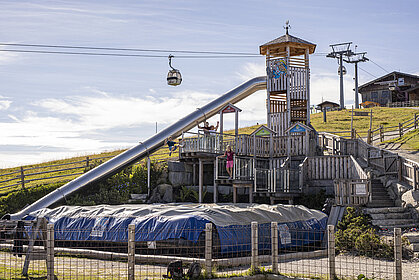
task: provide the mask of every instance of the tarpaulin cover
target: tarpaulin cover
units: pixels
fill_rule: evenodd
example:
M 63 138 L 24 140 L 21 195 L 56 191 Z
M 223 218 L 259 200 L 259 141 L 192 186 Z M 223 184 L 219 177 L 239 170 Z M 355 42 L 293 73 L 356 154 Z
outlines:
M 56 240 L 65 240 L 80 241 L 93 240 L 117 242 L 127 242 L 127 229 L 129 224 L 135 224 L 135 240 L 145 242 L 182 239 L 196 243 L 199 237 L 204 231 L 206 223 L 213 223 L 220 242 L 222 253 L 234 251 L 250 251 L 251 221 L 257 221 L 259 229 L 258 234 L 260 248 L 270 248 L 270 222 L 278 222 L 280 247 L 299 246 L 311 242 L 321 240 L 327 223 L 327 215 L 319 211 L 309 209 L 303 206 L 284 205 L 232 204 L 180 204 L 174 203 L 172 204 L 155 204 L 123 205 L 113 206 L 109 205 L 89 206 L 63 206 L 53 209 L 46 208 L 30 213 L 27 219 L 45 217 L 49 222 L 54 224 Z

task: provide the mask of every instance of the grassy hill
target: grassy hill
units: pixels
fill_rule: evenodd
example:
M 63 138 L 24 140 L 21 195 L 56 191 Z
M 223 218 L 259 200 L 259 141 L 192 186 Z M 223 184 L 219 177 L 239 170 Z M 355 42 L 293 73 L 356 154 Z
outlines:
M 372 109 L 373 113 L 372 129 L 374 130 L 382 125 L 385 127 L 395 126 L 414 117 L 415 113 L 419 113 L 419 110 L 410 108 L 395 108 L 377 107 Z M 323 123 L 323 113 L 311 114 L 311 122 L 314 128 L 318 131 L 334 132 L 343 131 L 349 131 L 351 123 L 351 110 L 343 110 L 339 111 L 335 111 L 327 112 L 327 122 Z M 369 128 L 370 116 L 354 116 L 354 129 L 361 135 L 366 135 L 367 131 Z M 371 109 L 359 109 L 355 111 L 371 112 Z

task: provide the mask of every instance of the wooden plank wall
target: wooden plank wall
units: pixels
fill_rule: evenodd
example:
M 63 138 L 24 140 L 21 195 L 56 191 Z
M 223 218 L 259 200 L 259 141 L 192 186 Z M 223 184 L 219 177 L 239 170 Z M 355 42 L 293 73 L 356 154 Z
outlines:
M 314 157 L 308 157 L 306 171 L 307 169 L 307 178 L 310 180 L 332 180 L 340 178 L 348 179 L 352 177 L 353 169 L 352 171 L 353 165 L 352 159 L 348 156 L 318 156 Z
M 308 69 L 295 67 L 288 67 L 288 69 L 290 77 L 290 99 L 300 99 L 307 100 L 307 89 L 306 85 L 308 72 Z
M 289 124 L 288 117 L 288 113 L 286 112 L 279 112 L 277 113 L 269 113 L 270 123 L 270 128 L 275 131 L 276 131 L 277 135 L 282 136 L 286 135 L 285 134 L 285 129 L 288 128 L 288 122 Z

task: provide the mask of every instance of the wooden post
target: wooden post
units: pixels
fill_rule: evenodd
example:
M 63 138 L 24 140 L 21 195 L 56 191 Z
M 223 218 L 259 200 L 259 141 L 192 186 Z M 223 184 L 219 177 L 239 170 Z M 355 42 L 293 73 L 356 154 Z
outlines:
M 197 202 L 202 203 L 203 197 L 202 198 L 203 190 L 203 185 L 204 177 L 203 179 L 204 174 L 203 167 L 203 162 L 201 158 L 199 160 L 199 201 Z
M 25 187 L 25 179 L 24 170 L 23 166 L 20 167 L 20 171 L 21 175 L 20 173 L 21 183 L 22 189 L 26 188 Z
M 415 113 L 414 122 L 414 129 L 417 129 L 417 125 L 418 121 L 417 120 L 417 115 L 419 114 Z
M 395 228 L 394 231 L 394 256 L 395 264 L 394 262 L 395 268 L 395 279 L 398 280 L 402 280 L 402 253 L 401 234 L 401 229 L 399 228 Z
M 205 276 L 208 278 L 210 278 L 212 274 L 212 227 L 212 223 L 206 223 L 205 232 Z
M 131 223 L 128 227 L 128 279 L 130 280 L 134 280 L 135 278 L 135 225 Z
M 47 280 L 53 280 L 55 279 L 54 274 L 54 225 L 52 224 L 47 224 L 47 259 L 46 263 L 47 267 Z
M 398 180 L 401 181 L 402 181 L 403 177 L 403 164 L 402 160 L 403 161 L 402 157 L 398 157 L 397 163 L 398 165 Z
M 370 121 L 369 128 L 371 132 L 372 129 L 372 121 L 373 115 L 373 111 L 371 108 L 370 115 Z
M 251 259 L 251 269 L 257 269 L 259 265 L 258 260 L 258 223 L 254 221 L 254 222 L 251 223 L 251 248 L 252 252 Z
M 402 137 L 403 135 L 403 128 L 401 123 L 400 122 L 398 126 L 399 128 L 399 136 Z
M 278 273 L 278 223 L 276 222 L 271 222 L 271 244 L 272 250 L 271 248 L 272 254 L 272 271 L 274 274 Z
M 248 185 L 251 186 L 247 189 L 249 189 L 249 203 L 252 204 L 253 202 L 253 189 L 252 185 Z
M 88 169 L 90 164 L 90 160 L 89 156 L 86 156 L 86 166 Z
M 370 144 L 371 144 L 372 140 L 371 133 L 371 129 L 369 129 L 367 133 L 367 143 Z
M 380 142 L 383 142 L 384 140 L 384 129 L 382 124 L 380 127 L 380 132 L 379 130 L 380 134 Z
M 329 275 L 329 279 L 333 280 L 336 276 L 335 267 L 335 243 L 334 226 L 332 225 L 328 225 L 327 229 L 328 237 L 328 248 L 327 246 L 328 254 L 328 259 Z
M 323 122 L 326 123 L 327 121 L 326 110 L 327 109 L 323 108 Z
M 237 187 L 234 183 L 233 185 L 233 202 L 234 204 L 237 203 Z

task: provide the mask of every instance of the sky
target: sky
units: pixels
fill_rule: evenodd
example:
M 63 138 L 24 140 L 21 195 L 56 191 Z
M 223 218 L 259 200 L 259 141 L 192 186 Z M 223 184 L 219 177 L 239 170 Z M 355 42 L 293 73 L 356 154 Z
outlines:
M 365 51 L 372 62 L 360 63 L 359 79 L 360 85 L 392 71 L 419 74 L 417 48 L 419 41 L 418 1 L 316 1 L 269 1 L 265 0 L 251 1 L 127 1 L 14 1 L 0 0 L 0 43 L 37 44 L 127 48 L 258 53 L 260 45 L 283 35 L 285 21 L 290 20 L 290 34 L 316 44 L 316 54 L 311 56 L 311 104 L 319 104 L 323 99 L 339 103 L 339 80 L 337 74 L 338 62 L 323 55 L 331 51 L 330 44 L 352 41 L 358 52 Z M 232 58 L 175 58 L 172 65 L 181 71 L 184 82 L 178 87 L 167 86 L 166 76 L 169 69 L 167 58 L 117 57 L 4 52 L 4 50 L 20 48 L 0 45 L 0 168 L 16 166 L 131 147 L 153 135 L 156 130 L 160 130 L 247 80 L 265 74 L 265 60 L 263 56 Z M 266 122 L 265 100 L 267 92 L 259 91 L 236 105 L 243 110 L 240 114 L 240 127 Z M 353 104 L 354 73 L 353 65 L 345 65 L 348 72 L 344 79 L 346 107 Z M 226 117 L 226 128 L 234 128 L 233 118 Z M 158 53 L 166 57 L 170 53 Z M 210 122 L 216 122 L 217 118 L 213 117 Z

